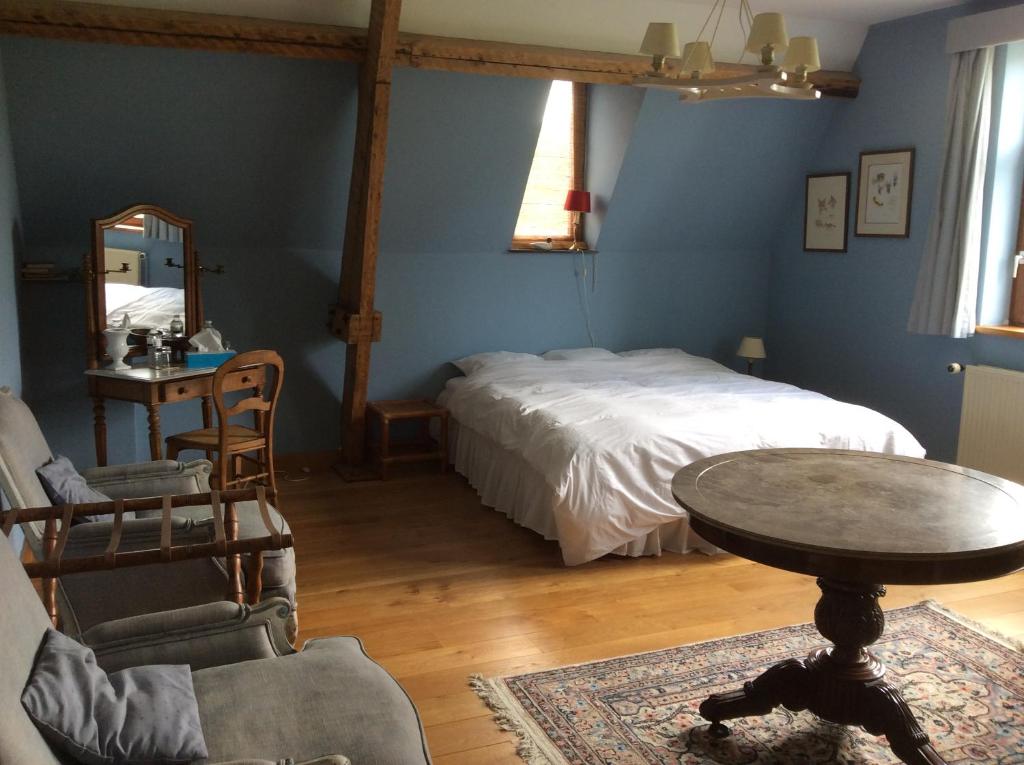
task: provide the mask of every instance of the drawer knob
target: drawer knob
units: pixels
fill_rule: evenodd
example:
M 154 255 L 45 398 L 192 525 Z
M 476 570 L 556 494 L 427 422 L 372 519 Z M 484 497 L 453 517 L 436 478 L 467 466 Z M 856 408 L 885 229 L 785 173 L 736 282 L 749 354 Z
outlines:
M 244 376 L 241 378 L 241 382 L 244 383 L 248 383 L 250 382 L 250 378 L 248 376 Z
M 183 386 L 182 386 L 177 389 L 177 393 L 180 395 L 186 394 L 187 388 Z

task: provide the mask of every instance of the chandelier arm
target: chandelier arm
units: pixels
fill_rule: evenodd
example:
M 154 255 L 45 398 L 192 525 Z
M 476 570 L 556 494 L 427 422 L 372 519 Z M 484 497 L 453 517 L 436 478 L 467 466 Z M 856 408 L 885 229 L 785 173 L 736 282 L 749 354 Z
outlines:
M 718 0 L 715 0 L 715 3 L 710 10 L 708 15 L 705 20 L 704 23 L 699 31 L 696 39 L 699 40 L 704 33 L 717 5 Z
M 708 14 L 702 26 L 697 35 L 696 40 L 700 40 L 708 26 L 720 2 L 724 4 L 725 0 L 714 0 L 714 2 L 710 9 Z
M 740 53 L 737 59 L 737 63 L 742 63 L 743 59 L 746 54 L 746 41 L 750 34 L 753 22 L 753 15 L 748 0 L 740 0 L 738 11 L 738 22 L 741 32 L 742 41 Z
M 726 0 L 722 0 L 718 15 L 709 45 L 709 47 L 713 47 L 722 18 L 723 17 L 726 5 Z M 714 8 L 713 6 L 712 12 L 714 12 Z

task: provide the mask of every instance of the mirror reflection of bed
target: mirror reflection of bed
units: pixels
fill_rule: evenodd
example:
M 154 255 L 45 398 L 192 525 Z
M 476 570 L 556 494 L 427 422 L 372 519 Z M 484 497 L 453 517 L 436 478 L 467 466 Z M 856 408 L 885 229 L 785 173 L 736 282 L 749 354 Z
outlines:
M 120 326 L 125 315 L 129 315 L 129 327 L 136 330 L 161 329 L 168 333 L 173 317 L 178 316 L 183 322 L 186 317 L 185 280 L 182 229 L 150 214 L 141 214 L 104 231 L 105 298 L 106 326 Z

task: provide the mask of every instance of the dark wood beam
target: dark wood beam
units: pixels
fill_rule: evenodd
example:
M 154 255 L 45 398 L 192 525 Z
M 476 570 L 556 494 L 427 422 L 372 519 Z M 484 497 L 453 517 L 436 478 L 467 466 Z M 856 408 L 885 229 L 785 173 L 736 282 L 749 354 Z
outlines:
M 233 16 L 132 8 L 55 0 L 0 0 L 0 33 L 108 43 L 270 54 L 288 57 L 362 61 L 367 53 L 367 29 Z M 395 39 L 394 64 L 427 69 L 602 84 L 630 84 L 634 78 L 648 72 L 650 61 L 646 56 L 565 49 L 552 47 L 402 33 Z M 810 79 L 828 96 L 856 97 L 860 80 L 849 72 L 823 71 L 814 73 Z M 734 77 L 753 72 L 754 66 L 718 62 L 709 79 Z
M 338 305 L 333 312 L 332 331 L 347 343 L 342 408 L 342 444 L 347 464 L 354 465 L 363 462 L 365 446 L 365 414 L 372 343 L 380 340 L 381 314 L 373 309 L 386 152 L 392 70 L 402 0 L 373 0 L 365 61 L 361 65 L 356 136 L 350 186 Z

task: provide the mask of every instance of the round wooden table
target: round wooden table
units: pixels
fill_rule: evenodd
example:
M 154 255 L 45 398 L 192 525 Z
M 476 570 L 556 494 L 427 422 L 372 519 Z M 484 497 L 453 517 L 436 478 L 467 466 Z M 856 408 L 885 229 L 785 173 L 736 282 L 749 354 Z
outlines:
M 885 594 L 884 584 L 941 584 L 989 579 L 1024 567 L 1024 486 L 977 471 L 940 462 L 866 452 L 819 449 L 768 449 L 728 453 L 695 462 L 676 473 L 672 485 L 675 498 L 689 513 L 691 528 L 711 543 L 746 558 L 778 568 L 815 576 L 822 593 L 815 609 L 815 626 L 832 645 L 775 665 L 737 691 L 709 696 L 700 706 L 700 714 L 712 723 L 712 735 L 729 735 L 723 720 L 766 714 L 780 704 L 793 711 L 808 710 L 833 723 L 861 726 L 874 735 L 885 735 L 894 753 L 906 763 L 928 765 L 943 763 L 897 688 L 884 680 L 885 666 L 866 648 L 882 636 L 885 620 L 877 599 Z

